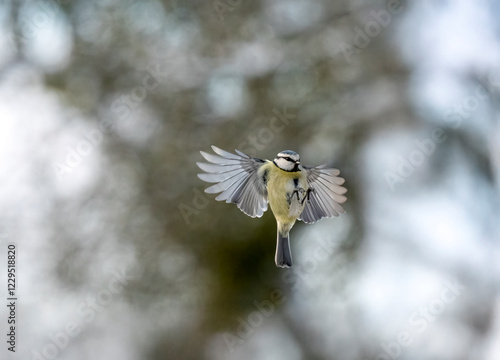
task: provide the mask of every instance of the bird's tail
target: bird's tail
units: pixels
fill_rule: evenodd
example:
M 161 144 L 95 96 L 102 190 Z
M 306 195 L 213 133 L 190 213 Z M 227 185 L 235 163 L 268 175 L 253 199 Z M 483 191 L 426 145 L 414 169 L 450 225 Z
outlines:
M 276 266 L 285 268 L 286 267 L 292 267 L 292 257 L 290 247 L 289 237 L 288 230 L 285 235 L 281 233 L 278 226 L 277 243 L 276 254 L 275 258 Z

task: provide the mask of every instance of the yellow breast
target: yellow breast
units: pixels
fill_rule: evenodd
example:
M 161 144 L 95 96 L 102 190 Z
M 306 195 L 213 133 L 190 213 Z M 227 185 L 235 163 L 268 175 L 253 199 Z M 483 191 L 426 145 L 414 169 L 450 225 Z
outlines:
M 278 222 L 285 223 L 291 223 L 293 224 L 303 210 L 304 205 L 299 203 L 296 197 L 293 197 L 294 190 L 299 189 L 308 190 L 307 181 L 304 172 L 287 172 L 280 169 L 271 162 L 267 167 L 269 174 L 267 186 L 269 204 Z M 291 197 L 293 201 L 289 201 Z

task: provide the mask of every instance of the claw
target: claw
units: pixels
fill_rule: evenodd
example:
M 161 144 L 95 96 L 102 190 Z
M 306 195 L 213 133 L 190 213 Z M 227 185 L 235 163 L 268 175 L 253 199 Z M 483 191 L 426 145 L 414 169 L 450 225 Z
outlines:
M 309 202 L 310 200 L 310 193 L 315 191 L 315 189 L 313 188 L 308 188 L 307 193 L 306 191 L 306 196 L 304 196 L 304 197 L 301 204 L 302 205 L 306 199 L 306 197 Z

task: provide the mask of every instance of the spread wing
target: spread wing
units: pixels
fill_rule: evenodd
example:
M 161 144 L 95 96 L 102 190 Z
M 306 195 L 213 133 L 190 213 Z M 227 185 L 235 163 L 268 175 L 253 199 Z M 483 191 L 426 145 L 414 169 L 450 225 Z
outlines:
M 211 154 L 201 151 L 201 155 L 211 163 L 197 163 L 198 167 L 207 173 L 197 174 L 201 180 L 211 183 L 217 183 L 205 189 L 205 193 L 220 193 L 215 199 L 221 201 L 225 200 L 228 203 L 235 203 L 241 211 L 252 217 L 261 217 L 267 209 L 267 196 L 266 179 L 262 176 L 258 176 L 258 169 L 267 161 L 256 158 L 253 158 L 237 150 L 238 155 L 227 152 L 212 145 L 213 151 L 220 156 Z
M 303 211 L 299 219 L 307 223 L 313 223 L 325 217 L 337 216 L 345 211 L 340 204 L 344 203 L 347 199 L 344 195 L 348 190 L 341 186 L 345 181 L 342 177 L 338 177 L 340 170 L 331 168 L 325 168 L 325 164 L 320 166 L 312 167 L 303 166 L 306 173 L 308 183 L 311 190 L 308 197 Z

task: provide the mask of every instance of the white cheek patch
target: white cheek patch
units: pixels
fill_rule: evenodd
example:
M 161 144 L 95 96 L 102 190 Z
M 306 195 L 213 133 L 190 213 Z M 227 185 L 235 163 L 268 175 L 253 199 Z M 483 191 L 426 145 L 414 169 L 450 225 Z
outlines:
M 290 171 L 295 167 L 295 164 L 288 161 L 284 159 L 280 158 L 278 158 L 276 162 L 279 168 Z

